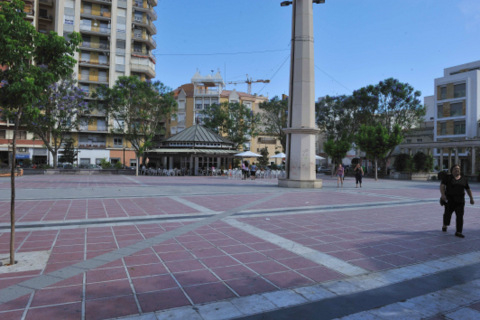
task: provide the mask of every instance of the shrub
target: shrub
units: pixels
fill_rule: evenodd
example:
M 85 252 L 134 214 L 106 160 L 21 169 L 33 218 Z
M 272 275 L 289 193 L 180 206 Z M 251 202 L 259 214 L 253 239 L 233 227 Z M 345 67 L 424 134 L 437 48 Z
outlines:
M 123 169 L 123 164 L 119 161 L 115 163 L 114 166 L 115 169 Z
M 106 158 L 102 158 L 104 159 L 101 159 L 100 165 L 102 168 L 103 169 L 109 169 L 113 166 L 112 165 L 109 161 L 108 162 Z
M 432 170 L 433 166 L 433 157 L 422 152 L 418 152 L 413 156 L 414 170 L 417 172 L 429 172 Z
M 395 159 L 394 166 L 395 170 L 400 172 L 409 171 L 411 170 L 412 163 L 412 159 L 410 155 L 408 154 L 399 154 Z

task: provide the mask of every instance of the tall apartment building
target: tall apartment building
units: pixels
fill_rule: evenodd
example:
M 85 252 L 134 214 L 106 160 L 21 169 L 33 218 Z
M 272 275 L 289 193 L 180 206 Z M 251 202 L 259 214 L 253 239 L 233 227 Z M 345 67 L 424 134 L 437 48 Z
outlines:
M 152 52 L 156 47 L 156 43 L 153 37 L 157 31 L 153 23 L 157 18 L 154 8 L 157 4 L 157 0 L 27 0 L 25 9 L 27 17 L 40 32 L 54 31 L 66 37 L 72 32 L 79 32 L 82 36 L 83 41 L 80 45 L 80 52 L 76 54 L 77 64 L 74 69 L 78 82 L 78 86 L 88 93 L 87 101 L 91 99 L 90 94 L 100 85 L 107 85 L 112 86 L 119 77 L 134 75 L 143 80 L 155 78 L 155 58 Z M 109 133 L 109 128 L 113 127 L 114 123 L 108 119 L 104 113 L 97 111 L 93 111 L 89 120 L 78 132 L 72 132 L 71 136 L 75 139 L 79 150 L 79 165 L 85 165 L 99 163 L 104 157 L 112 162 L 120 161 L 128 166 L 135 165 L 135 156 L 128 143 L 121 135 L 114 135 Z M 36 147 L 30 145 L 28 151 L 32 156 Z M 5 137 L 11 136 L 11 132 L 6 132 Z M 53 159 L 48 159 L 48 163 L 53 163 Z
M 170 136 L 176 134 L 193 125 L 202 123 L 202 116 L 201 112 L 208 106 L 214 104 L 220 104 L 225 102 L 238 103 L 242 103 L 254 113 L 261 113 L 260 104 L 269 98 L 262 96 L 254 95 L 234 90 L 226 90 L 224 81 L 220 72 L 210 75 L 201 75 L 198 70 L 191 79 L 191 83 L 185 84 L 174 90 L 175 96 L 178 106 L 177 117 L 172 117 L 168 127 Z M 278 139 L 265 134 L 261 134 L 256 137 L 251 137 L 249 142 L 245 145 L 246 149 L 258 153 L 264 148 L 268 149 L 270 155 L 274 155 L 275 151 L 282 152 Z

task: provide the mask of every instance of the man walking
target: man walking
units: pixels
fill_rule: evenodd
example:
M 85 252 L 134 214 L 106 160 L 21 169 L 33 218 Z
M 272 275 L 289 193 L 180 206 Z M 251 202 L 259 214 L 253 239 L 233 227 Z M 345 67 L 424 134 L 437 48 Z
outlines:
M 466 178 L 461 175 L 461 170 L 459 165 L 453 165 L 450 171 L 451 173 L 444 176 L 440 186 L 441 198 L 441 202 L 445 205 L 445 209 L 443 217 L 443 222 L 442 231 L 446 232 L 451 220 L 452 213 L 455 212 L 456 216 L 456 231 L 455 236 L 462 238 L 466 237 L 462 234 L 463 228 L 463 221 L 465 202 L 465 190 L 470 199 L 470 204 L 474 204 L 473 196 Z

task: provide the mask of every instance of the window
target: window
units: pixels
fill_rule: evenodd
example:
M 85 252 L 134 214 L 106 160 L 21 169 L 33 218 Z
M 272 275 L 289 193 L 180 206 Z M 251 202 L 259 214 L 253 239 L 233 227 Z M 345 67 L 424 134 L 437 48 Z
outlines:
M 81 158 L 80 161 L 80 165 L 90 165 L 90 158 Z
M 420 138 L 421 139 L 417 139 L 417 142 L 421 142 L 424 141 Z
M 66 0 L 65 3 L 65 8 L 74 8 L 75 6 L 74 0 Z
M 440 126 L 440 135 L 445 135 L 446 133 L 446 123 L 444 122 L 439 124 Z
M 178 103 L 178 110 L 184 110 L 185 108 L 185 100 L 179 100 Z
M 123 56 L 116 55 L 115 58 L 115 62 L 116 64 L 120 64 L 124 65 L 125 63 L 125 57 Z
M 136 167 L 136 159 L 130 159 L 130 167 Z
M 437 104 L 437 118 L 442 118 L 443 116 L 443 104 L 439 104 L 438 106 Z
M 455 122 L 454 123 L 454 134 L 465 134 L 465 121 L 457 121 Z
M 107 56 L 103 55 L 99 55 L 99 63 L 105 65 L 109 64 L 108 63 L 108 61 Z
M 81 62 L 90 62 L 90 53 L 86 51 L 81 51 Z
M 454 85 L 454 98 L 463 97 L 465 97 L 466 93 L 466 84 L 464 83 L 460 84 L 458 84 Z
M 126 24 L 124 23 L 117 23 L 117 32 L 120 33 L 126 33 Z
M 65 14 L 64 17 L 64 24 L 69 25 L 73 25 L 74 23 L 74 16 Z
M 6 139 L 6 130 L 0 130 L 0 139 Z
M 106 125 L 106 121 L 103 119 L 97 119 L 97 130 L 100 131 L 105 131 L 107 130 Z
M 122 147 L 123 145 L 123 138 L 119 137 L 114 137 L 113 142 L 115 147 L 120 147 L 118 146 Z
M 411 139 L 406 139 L 407 144 L 408 143 L 411 143 Z
M 107 73 L 107 71 L 99 71 L 99 76 L 98 80 L 101 82 L 108 82 Z
M 19 130 L 17 133 L 17 139 L 22 140 L 26 140 L 27 138 L 27 132 L 22 130 Z
M 440 100 L 446 99 L 447 93 L 447 88 L 445 87 L 441 87 L 440 90 Z
M 456 116 L 460 116 L 464 115 L 463 112 L 463 102 L 457 102 L 459 103 L 454 103 L 450 104 L 450 116 L 452 117 Z
M 125 49 L 126 47 L 126 42 L 123 40 L 117 40 L 117 41 L 116 45 L 117 49 Z
M 125 124 L 124 125 L 124 120 L 114 120 L 114 129 L 119 130 L 119 129 L 123 129 Z

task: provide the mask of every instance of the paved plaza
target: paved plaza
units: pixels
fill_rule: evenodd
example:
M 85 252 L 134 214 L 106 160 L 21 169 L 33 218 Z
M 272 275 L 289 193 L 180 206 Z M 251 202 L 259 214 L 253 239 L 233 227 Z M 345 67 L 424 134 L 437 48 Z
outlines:
M 173 177 L 105 175 L 35 175 L 16 178 L 16 246 L 17 266 L 0 266 L 0 319 L 128 319 L 132 320 L 175 319 L 209 320 L 218 319 L 451 319 L 459 320 L 480 319 L 480 184 L 471 183 L 476 205 L 466 205 L 464 239 L 455 237 L 455 217 L 447 232 L 441 232 L 443 208 L 439 204 L 439 181 L 426 182 L 364 179 L 363 188 L 355 188 L 354 178 L 348 176 L 342 188 L 337 188 L 336 180 L 322 174 L 323 189 L 293 189 L 279 188 L 275 179 L 240 180 L 223 177 Z M 0 178 L 0 257 L 8 258 L 10 238 L 10 178 Z

